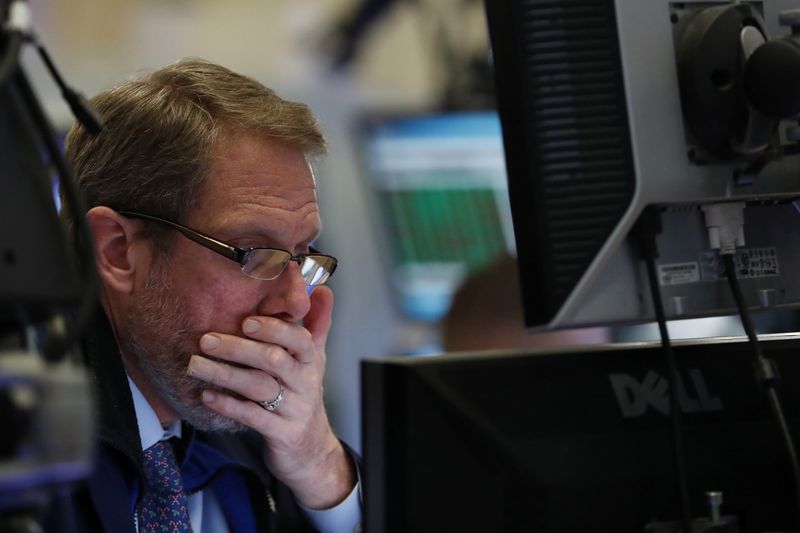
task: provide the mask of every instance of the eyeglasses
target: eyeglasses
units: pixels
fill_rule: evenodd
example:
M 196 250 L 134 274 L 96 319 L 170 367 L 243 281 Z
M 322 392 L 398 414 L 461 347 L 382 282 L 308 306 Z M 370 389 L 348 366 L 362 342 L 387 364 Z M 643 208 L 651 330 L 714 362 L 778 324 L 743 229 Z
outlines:
M 118 211 L 121 215 L 131 218 L 137 218 L 157 222 L 172 227 L 191 240 L 239 264 L 243 273 L 249 277 L 261 280 L 274 280 L 280 275 L 291 261 L 296 262 L 300 267 L 301 274 L 307 286 L 314 287 L 324 284 L 334 272 L 338 264 L 338 260 L 332 256 L 320 253 L 311 247 L 311 253 L 305 254 L 292 254 L 286 250 L 274 248 L 260 247 L 240 248 L 223 242 L 185 226 L 162 218 L 131 211 Z

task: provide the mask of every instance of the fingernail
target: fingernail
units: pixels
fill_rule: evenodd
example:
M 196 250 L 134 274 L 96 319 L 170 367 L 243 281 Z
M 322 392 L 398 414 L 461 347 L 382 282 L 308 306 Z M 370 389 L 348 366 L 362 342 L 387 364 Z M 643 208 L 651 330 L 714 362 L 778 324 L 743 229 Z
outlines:
M 219 345 L 220 341 L 219 337 L 215 335 L 211 334 L 205 334 L 200 340 L 200 347 L 204 350 L 211 350 L 215 348 Z
M 195 376 L 198 364 L 197 362 L 198 358 L 195 354 L 190 357 L 189 363 L 187 369 L 187 374 L 190 376 Z
M 209 390 L 205 390 L 202 394 L 202 400 L 207 403 L 212 403 L 216 401 L 217 397 L 216 393 Z
M 243 324 L 243 331 L 246 333 L 254 333 L 260 329 L 260 324 L 257 320 L 253 319 L 246 319 Z
M 187 370 L 187 374 L 193 377 L 200 377 L 206 374 L 208 372 L 204 372 L 204 366 L 207 371 L 208 367 L 208 360 L 198 355 L 192 355 L 189 362 Z

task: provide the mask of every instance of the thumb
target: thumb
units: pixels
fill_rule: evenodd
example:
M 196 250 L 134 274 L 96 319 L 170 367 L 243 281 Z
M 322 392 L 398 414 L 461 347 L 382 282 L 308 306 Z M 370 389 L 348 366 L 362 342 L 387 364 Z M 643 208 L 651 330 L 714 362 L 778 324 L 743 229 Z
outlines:
M 310 309 L 303 321 L 304 327 L 310 332 L 315 343 L 319 348 L 324 348 L 330 328 L 332 320 L 333 298 L 333 292 L 328 286 L 321 286 L 314 289 L 310 296 L 311 302 Z

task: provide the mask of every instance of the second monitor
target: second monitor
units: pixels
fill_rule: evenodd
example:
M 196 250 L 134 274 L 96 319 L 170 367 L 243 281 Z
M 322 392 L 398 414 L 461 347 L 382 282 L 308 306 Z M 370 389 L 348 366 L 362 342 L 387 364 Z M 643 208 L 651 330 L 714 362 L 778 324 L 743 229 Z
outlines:
M 417 358 L 399 357 L 364 361 L 362 367 L 365 521 L 368 532 L 457 531 L 640 533 L 671 523 L 678 524 L 681 517 L 670 432 L 668 374 L 659 343 L 634 343 L 544 352 L 490 352 Z M 797 496 L 788 455 L 766 399 L 753 380 L 752 347 L 742 338 L 678 342 L 675 347 L 681 378 L 678 390 L 682 410 L 685 458 L 693 518 L 711 520 L 712 511 L 706 492 L 722 492 L 723 503 L 719 509 L 722 520 L 736 520 L 740 532 L 798 531 Z M 800 359 L 797 355 L 799 336 L 773 336 L 762 343 L 766 355 L 776 360 L 784 377 L 780 391 L 791 428 L 797 430 L 800 413 Z

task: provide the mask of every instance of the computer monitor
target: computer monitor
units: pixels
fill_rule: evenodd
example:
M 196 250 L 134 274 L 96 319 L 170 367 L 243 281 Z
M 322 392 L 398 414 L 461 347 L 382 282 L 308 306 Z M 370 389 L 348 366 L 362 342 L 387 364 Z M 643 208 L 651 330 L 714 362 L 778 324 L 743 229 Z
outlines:
M 365 526 L 367 532 L 559 532 L 630 533 L 680 531 L 663 527 L 663 522 L 678 524 L 681 516 L 670 435 L 667 370 L 659 343 L 633 343 L 535 352 L 490 352 L 422 357 L 393 357 L 362 361 L 362 377 Z M 798 531 L 797 497 L 788 454 L 766 398 L 754 381 L 752 347 L 742 338 L 681 341 L 674 346 L 681 369 L 679 390 L 690 501 L 693 517 L 711 517 L 706 491 L 722 492 L 720 515 L 726 520 L 737 519 L 740 532 Z M 800 360 L 796 335 L 780 335 L 762 340 L 763 350 L 779 364 L 783 377 L 781 391 L 790 427 L 796 432 L 800 423 Z
M 406 318 L 423 321 L 437 321 L 448 311 L 453 293 L 464 277 L 484 266 L 504 252 L 513 252 L 514 244 L 499 119 L 494 111 L 443 112 L 371 114 L 363 119 L 360 145 L 364 166 L 365 188 L 374 200 L 373 216 L 381 239 L 384 265 L 400 311 Z
M 43 154 L 43 143 L 37 131 L 25 100 L 14 82 L 16 77 L 0 81 L 0 188 L 0 209 L 4 222 L 0 227 L 0 326 L 18 330 L 21 324 L 34 322 L 50 316 L 57 310 L 62 310 L 80 300 L 83 289 L 75 264 L 75 258 L 67 239 L 65 230 L 59 219 L 52 189 L 53 181 Z
M 667 319 L 733 314 L 736 310 L 716 253 L 711 248 L 701 205 L 743 200 L 745 245 L 734 254 L 745 299 L 755 309 L 788 309 L 800 304 L 800 278 L 796 275 L 800 253 L 800 233 L 785 230 L 800 223 L 794 200 L 799 194 L 796 122 L 766 117 L 754 96 L 769 100 L 751 89 L 761 81 L 747 70 L 765 43 L 790 33 L 791 17 L 780 27 L 779 16 L 798 5 L 790 0 L 736 2 L 648 0 L 493 0 L 485 2 L 494 63 L 499 114 L 501 119 L 526 321 L 529 328 L 624 324 L 655 320 L 647 277 L 632 234 L 642 212 L 651 205 L 661 212 L 663 229 L 658 238 L 657 268 Z M 781 73 L 797 67 L 780 66 L 769 87 L 782 90 Z

